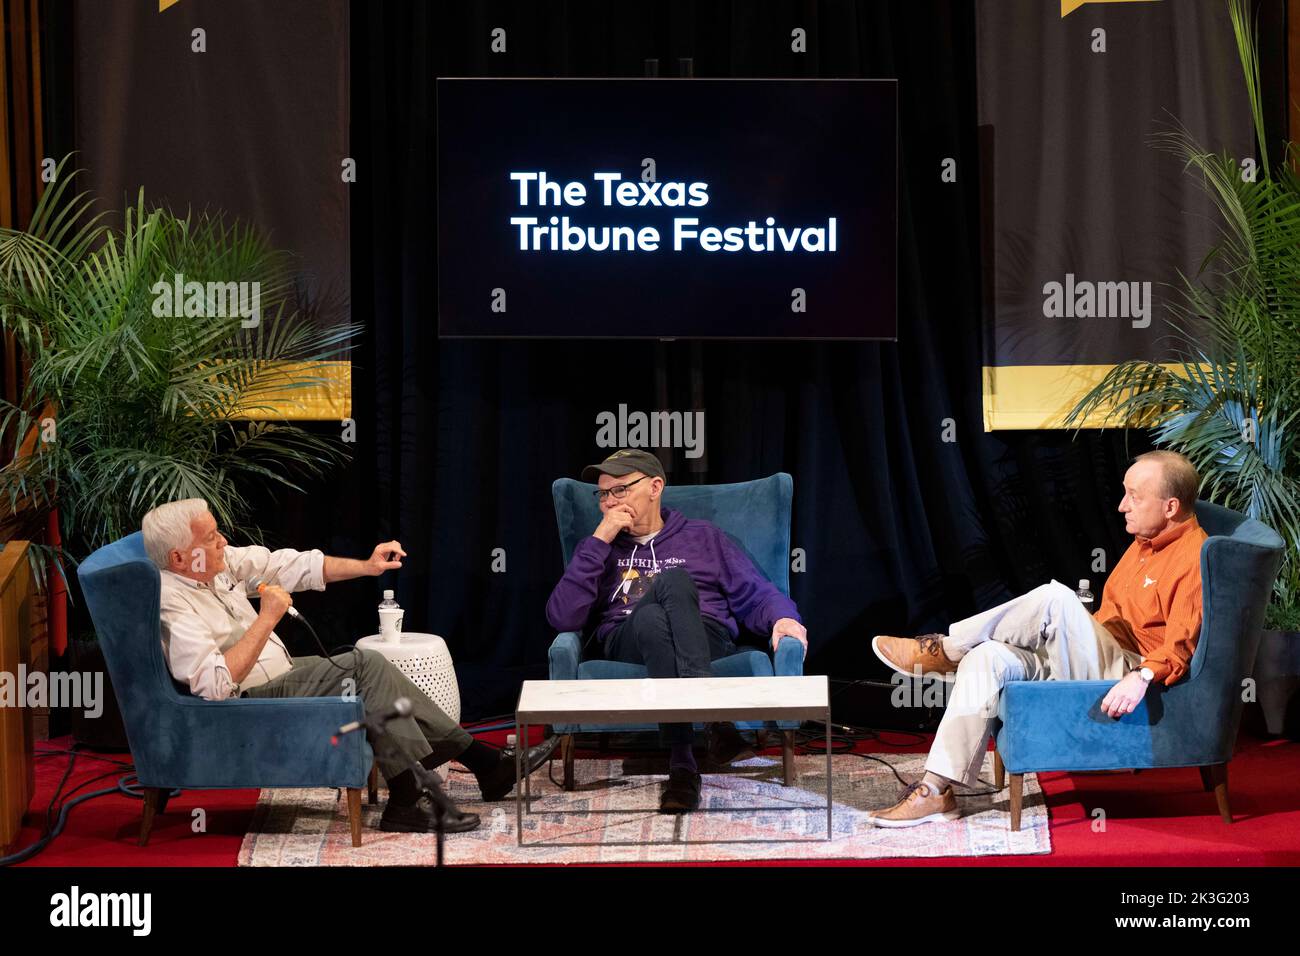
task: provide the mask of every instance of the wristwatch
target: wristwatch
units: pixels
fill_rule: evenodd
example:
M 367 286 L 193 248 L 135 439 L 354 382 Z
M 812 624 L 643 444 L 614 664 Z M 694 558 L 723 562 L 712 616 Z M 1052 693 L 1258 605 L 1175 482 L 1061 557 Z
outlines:
M 1145 682 L 1150 683 L 1154 678 L 1154 672 L 1149 667 L 1143 666 L 1133 668 L 1133 672 L 1138 672 Z

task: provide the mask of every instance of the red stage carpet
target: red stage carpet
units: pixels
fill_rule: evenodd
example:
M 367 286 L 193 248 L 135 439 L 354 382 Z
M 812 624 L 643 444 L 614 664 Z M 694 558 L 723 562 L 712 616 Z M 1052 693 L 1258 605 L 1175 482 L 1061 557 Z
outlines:
M 1064 866 L 1223 866 L 1300 865 L 1300 801 L 1294 783 L 1300 779 L 1300 744 L 1285 740 L 1260 741 L 1243 731 L 1229 772 L 1235 822 L 1229 827 L 1220 821 L 1212 795 L 1202 791 L 1196 770 L 1185 769 L 1103 774 L 1042 774 L 1040 780 L 1050 810 L 1053 853 L 1045 856 L 1006 856 L 955 860 L 947 858 L 874 861 L 869 865 Z M 71 810 L 65 831 L 42 853 L 23 866 L 188 866 L 233 867 L 257 798 L 257 790 L 237 791 L 187 791 L 171 800 L 164 815 L 156 821 L 148 848 L 136 847 L 141 802 L 117 793 L 90 801 Z M 63 755 L 38 758 L 37 793 L 28 822 L 39 823 L 69 759 Z M 111 775 L 78 790 L 78 794 L 110 786 L 126 771 L 82 753 L 64 793 L 102 773 Z M 894 753 L 924 751 L 925 745 L 888 746 L 911 738 L 885 733 L 883 739 L 860 745 L 862 752 Z M 752 864 L 672 864 L 677 865 L 855 865 L 852 861 L 780 862 Z M 206 833 L 193 832 L 196 807 L 205 811 Z M 20 847 L 35 841 L 40 826 L 28 826 L 20 840 Z M 1105 832 L 1096 832 L 1093 811 L 1105 809 Z M 69 739 L 39 743 L 41 749 L 67 748 Z M 502 733 L 484 739 L 500 741 Z

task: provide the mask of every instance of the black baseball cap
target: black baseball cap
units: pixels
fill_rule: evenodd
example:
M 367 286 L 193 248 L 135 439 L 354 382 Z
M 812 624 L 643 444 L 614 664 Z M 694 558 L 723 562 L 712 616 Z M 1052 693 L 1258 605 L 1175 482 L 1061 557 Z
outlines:
M 666 475 L 661 462 L 653 453 L 640 449 L 621 449 L 608 456 L 603 462 L 585 467 L 582 472 L 582 480 L 592 483 L 596 483 L 601 473 L 615 477 L 619 477 L 637 472 L 653 477 L 658 477 L 666 481 Z

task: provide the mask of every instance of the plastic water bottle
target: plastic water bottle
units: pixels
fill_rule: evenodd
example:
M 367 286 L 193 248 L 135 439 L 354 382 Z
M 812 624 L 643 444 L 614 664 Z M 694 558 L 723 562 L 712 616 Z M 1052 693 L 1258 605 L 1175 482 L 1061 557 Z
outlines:
M 386 640 L 395 644 L 400 638 L 400 627 L 402 615 L 400 605 L 394 600 L 394 590 L 384 590 L 383 599 L 378 606 L 380 625 L 380 634 Z
M 1094 596 L 1090 589 L 1090 581 L 1087 579 L 1081 579 L 1076 594 L 1086 610 L 1091 614 L 1094 609 Z

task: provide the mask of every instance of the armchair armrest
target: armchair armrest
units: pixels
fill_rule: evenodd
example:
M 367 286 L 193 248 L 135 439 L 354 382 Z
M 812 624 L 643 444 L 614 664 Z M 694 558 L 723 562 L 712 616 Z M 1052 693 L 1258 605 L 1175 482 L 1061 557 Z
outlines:
M 554 680 L 576 680 L 578 676 L 578 667 L 581 660 L 581 639 L 579 633 L 570 631 L 558 634 L 549 650 L 549 679 Z
M 999 718 L 1005 723 L 1023 720 L 1032 723 L 1035 715 L 1040 715 L 1044 710 L 1069 714 L 1071 719 L 1082 721 L 1098 719 L 1107 722 L 1115 721 L 1100 711 L 1100 703 L 1115 682 L 1106 680 L 1064 681 L 1012 681 L 1004 688 L 999 703 Z M 1132 714 L 1125 717 L 1134 718 L 1143 712 L 1146 705 L 1145 699 Z
M 1224 697 L 1204 682 L 1189 678 L 1170 687 L 1152 686 L 1132 713 L 1113 719 L 1101 711 L 1099 704 L 1116 681 L 1012 681 L 1004 688 L 999 705 L 1000 725 L 996 732 L 997 747 L 1009 772 L 1049 770 L 1092 770 L 1210 765 L 1231 759 L 1240 697 Z
M 802 643 L 794 637 L 785 636 L 779 641 L 774 658 L 774 675 L 779 676 L 802 676 L 803 672 L 804 650 Z
M 361 731 L 330 741 L 342 724 L 363 718 L 364 707 L 360 699 L 346 700 L 339 697 L 288 698 L 249 698 L 214 701 L 185 697 L 167 703 L 158 711 L 155 733 L 146 741 L 132 741 L 139 781 L 146 786 L 177 786 L 185 788 L 229 788 L 281 786 L 321 786 L 354 787 L 363 785 L 373 759 L 373 750 Z

